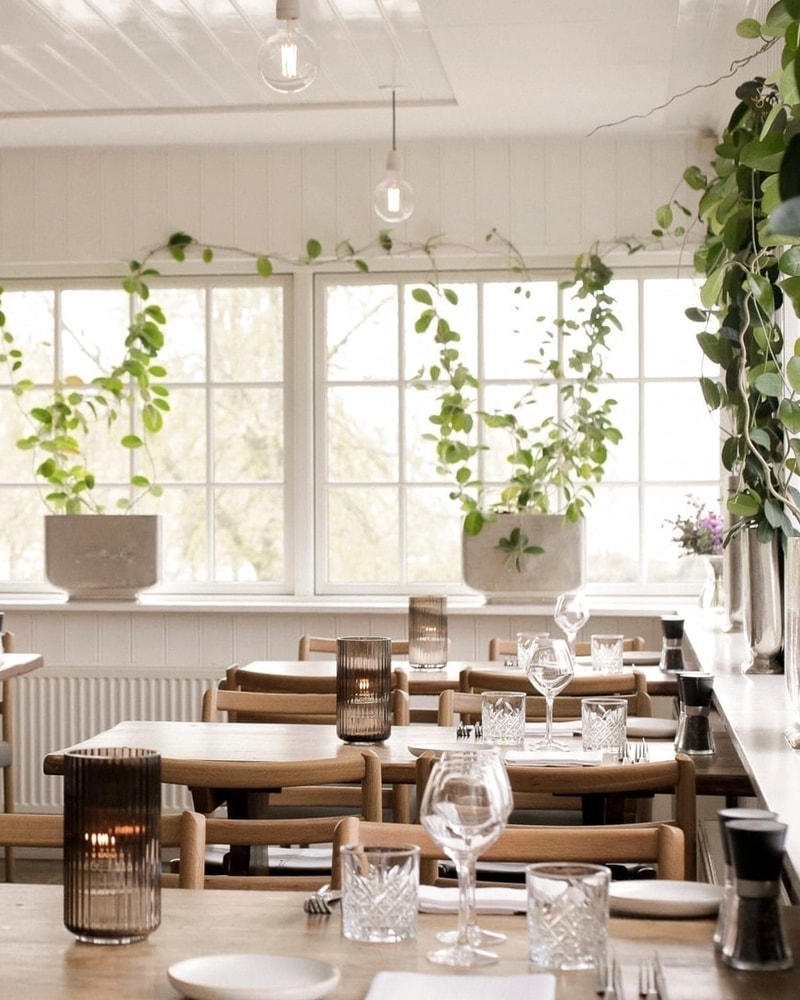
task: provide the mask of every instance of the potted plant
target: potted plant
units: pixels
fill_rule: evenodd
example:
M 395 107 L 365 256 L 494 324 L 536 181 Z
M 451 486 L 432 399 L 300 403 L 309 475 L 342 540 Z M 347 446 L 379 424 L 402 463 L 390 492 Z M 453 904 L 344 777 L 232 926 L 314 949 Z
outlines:
M 742 561 L 749 564 L 748 594 L 743 595 L 755 671 L 780 670 L 781 632 L 780 541 L 797 534 L 800 523 L 800 495 L 793 481 L 800 452 L 800 345 L 788 343 L 784 331 L 786 309 L 800 316 L 800 247 L 790 225 L 791 207 L 781 207 L 782 199 L 798 193 L 798 151 L 797 35 L 800 24 L 800 6 L 782 1 L 772 7 L 763 23 L 750 18 L 739 23 L 738 34 L 783 46 L 780 71 L 771 79 L 757 77 L 736 88 L 738 103 L 718 144 L 709 172 L 691 165 L 682 175 L 689 187 L 700 193 L 697 217 L 706 234 L 694 254 L 694 267 L 703 277 L 699 306 L 686 311 L 688 317 L 704 326 L 697 338 L 704 355 L 718 370 L 700 379 L 707 406 L 723 415 L 722 464 L 731 475 L 727 507 L 732 519 L 727 546 L 740 548 Z M 690 215 L 677 201 L 658 210 L 660 233 L 671 229 L 676 205 L 681 214 Z
M 157 515 L 130 513 L 144 496 L 160 496 L 161 488 L 153 481 L 149 439 L 161 430 L 169 407 L 166 372 L 158 357 L 164 342 L 165 315 L 158 305 L 149 303 L 148 278 L 158 273 L 149 266 L 150 254 L 142 261 L 132 261 L 122 287 L 141 304 L 123 338 L 121 357 L 116 364 L 87 383 L 71 375 L 52 385 L 48 399 L 41 400 L 41 388 L 25 375 L 23 353 L 0 307 L 1 361 L 7 364 L 14 392 L 29 425 L 29 433 L 17 441 L 17 447 L 31 453 L 48 513 L 45 519 L 46 573 L 50 582 L 67 590 L 71 599 L 130 599 L 140 590 L 158 582 L 159 522 Z M 139 469 L 131 475 L 128 489 L 115 506 L 121 513 L 109 515 L 98 495 L 99 478 L 90 466 L 86 453 L 92 430 L 101 425 L 121 428 L 118 444 L 127 451 L 138 451 L 147 457 L 148 473 Z M 30 392 L 37 396 L 36 404 L 27 409 L 23 403 Z M 85 514 L 104 514 L 104 518 L 86 518 Z M 131 414 L 137 431 L 131 432 Z
M 582 587 L 585 581 L 584 514 L 594 495 L 594 485 L 603 478 L 609 447 L 622 438 L 611 417 L 616 401 L 600 392 L 602 382 L 612 377 L 603 369 L 608 336 L 620 327 L 608 289 L 613 273 L 595 251 L 578 257 L 572 277 L 562 283 L 577 303 L 575 318 L 560 317 L 547 324 L 542 318 L 531 344 L 524 391 L 505 411 L 485 408 L 480 381 L 467 365 L 460 349 L 461 336 L 447 320 L 447 306 L 457 304 L 456 292 L 437 283 L 414 290 L 414 297 L 423 307 L 415 326 L 419 333 L 432 331 L 437 357 L 419 376 L 419 385 L 438 391 L 437 407 L 430 417 L 433 430 L 426 436 L 436 448 L 439 471 L 453 480 L 451 496 L 463 509 L 464 581 L 497 600 L 551 595 Z M 483 472 L 487 451 L 495 445 L 502 451 L 508 473 L 504 482 L 488 481 Z M 528 276 L 521 258 L 508 243 L 512 256 L 512 273 L 524 280 L 514 289 L 523 301 L 531 294 L 523 282 Z M 558 402 L 553 412 L 541 411 L 541 393 L 554 391 Z

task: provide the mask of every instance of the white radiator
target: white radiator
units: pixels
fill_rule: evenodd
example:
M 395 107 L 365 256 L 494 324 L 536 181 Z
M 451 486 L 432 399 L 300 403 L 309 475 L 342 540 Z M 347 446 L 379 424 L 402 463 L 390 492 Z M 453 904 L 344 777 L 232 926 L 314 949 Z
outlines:
M 16 810 L 20 812 L 39 812 L 60 811 L 63 804 L 62 777 L 44 775 L 42 765 L 44 757 L 51 750 L 61 749 L 97 734 L 121 721 L 133 719 L 199 721 L 203 690 L 219 679 L 220 671 L 203 676 L 187 674 L 169 675 L 152 671 L 137 674 L 111 670 L 87 676 L 61 675 L 56 671 L 44 670 L 20 678 L 16 686 L 15 721 Z M 191 803 L 185 790 L 182 786 L 164 785 L 163 807 L 169 810 L 185 808 Z

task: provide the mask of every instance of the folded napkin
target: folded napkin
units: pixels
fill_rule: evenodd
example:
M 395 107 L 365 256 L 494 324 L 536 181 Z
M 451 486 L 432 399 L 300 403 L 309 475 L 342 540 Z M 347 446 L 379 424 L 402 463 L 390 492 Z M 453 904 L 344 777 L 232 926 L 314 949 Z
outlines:
M 461 974 L 428 974 L 394 971 L 384 971 L 377 974 L 373 979 L 366 1000 L 407 1000 L 410 996 L 418 1000 L 440 1000 L 444 996 L 453 996 L 461 1000 L 486 1000 L 487 996 L 495 1000 L 518 1000 L 523 997 L 527 1000 L 556 1000 L 556 977 L 550 973 L 511 975 L 505 976 L 495 975 L 468 976 Z
M 476 888 L 476 908 L 479 913 L 493 914 L 525 913 L 527 904 L 526 888 L 519 888 L 486 886 Z M 419 886 L 418 907 L 420 912 L 458 912 L 459 900 L 459 891 L 457 887 L 432 886 L 423 884 Z
M 581 721 L 577 719 L 575 720 L 564 720 L 554 721 L 552 725 L 552 732 L 554 736 L 570 736 L 581 733 Z M 525 736 L 543 736 L 545 732 L 546 722 L 526 722 L 524 728 Z
M 542 751 L 532 750 L 522 751 L 510 750 L 505 753 L 505 760 L 507 764 L 516 765 L 548 766 L 589 766 L 601 764 L 603 760 L 603 751 L 583 751 L 578 749 L 567 751 Z

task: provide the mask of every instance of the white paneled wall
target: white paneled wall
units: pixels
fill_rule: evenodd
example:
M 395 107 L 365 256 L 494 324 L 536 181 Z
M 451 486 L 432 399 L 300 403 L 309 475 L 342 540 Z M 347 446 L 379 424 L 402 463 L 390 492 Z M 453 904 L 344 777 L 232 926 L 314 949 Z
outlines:
M 362 144 L 305 146 L 108 149 L 104 148 L 0 150 L 0 273 L 28 265 L 69 266 L 77 262 L 124 263 L 180 228 L 209 243 L 298 255 L 311 235 L 329 249 L 345 237 L 360 247 L 374 239 L 381 226 L 371 209 L 372 190 L 385 170 L 385 147 Z M 416 211 L 409 222 L 395 231 L 397 238 L 421 241 L 435 234 L 467 247 L 481 247 L 486 233 L 495 227 L 529 254 L 570 255 L 599 241 L 606 247 L 625 237 L 645 238 L 653 226 L 655 207 L 670 199 L 686 165 L 707 161 L 711 148 L 708 141 L 683 138 L 638 141 L 599 137 L 582 141 L 563 139 L 409 144 L 403 148 L 407 175 L 416 192 Z

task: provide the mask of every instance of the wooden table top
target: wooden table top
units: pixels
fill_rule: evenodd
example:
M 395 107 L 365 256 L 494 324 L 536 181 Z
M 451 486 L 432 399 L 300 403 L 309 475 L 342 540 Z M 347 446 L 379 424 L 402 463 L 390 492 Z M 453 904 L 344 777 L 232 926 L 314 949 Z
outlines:
M 243 952 L 314 957 L 341 969 L 341 979 L 330 1000 L 364 1000 L 374 975 L 383 969 L 452 977 L 442 985 L 458 997 L 452 976 L 520 975 L 536 971 L 527 961 L 527 933 L 525 916 L 481 916 L 481 924 L 505 933 L 509 939 L 497 948 L 499 964 L 457 973 L 426 961 L 424 953 L 436 946 L 435 933 L 456 927 L 455 914 L 420 914 L 417 940 L 390 945 L 353 943 L 341 937 L 339 911 L 328 917 L 308 917 L 302 910 L 302 893 L 220 890 L 195 891 L 172 889 L 162 891 L 162 925 L 144 942 L 115 947 L 77 944 L 63 925 L 61 886 L 0 883 L 0 962 L 3 997 L 34 997 L 39 1000 L 177 1000 L 178 995 L 166 978 L 169 965 L 187 958 L 220 953 Z M 708 920 L 610 919 L 611 948 L 622 965 L 626 998 L 637 997 L 638 962 L 658 948 L 666 973 L 670 1000 L 748 1000 L 768 996 L 773 1000 L 795 1000 L 800 993 L 800 964 L 783 973 L 733 973 L 715 953 L 711 941 L 714 923 Z M 596 997 L 594 972 L 557 973 L 557 1000 L 589 1000 Z M 786 910 L 786 922 L 794 954 L 800 957 L 800 909 Z
M 157 750 L 162 756 L 162 780 L 168 783 L 193 784 L 193 764 L 199 761 L 218 760 L 250 761 L 301 760 L 359 752 L 358 745 L 341 743 L 333 725 L 236 723 L 218 722 L 126 721 L 75 745 L 79 747 L 136 746 Z M 369 745 L 381 759 L 384 780 L 388 782 L 407 782 L 413 780 L 415 756 L 408 747 L 441 748 L 443 744 L 468 749 L 469 741 L 456 741 L 454 730 L 425 723 L 394 727 L 390 737 L 384 744 Z M 706 794 L 734 794 L 741 785 L 743 771 L 731 743 L 718 740 L 718 754 L 711 758 L 695 758 L 698 792 Z M 649 742 L 651 759 L 670 759 L 674 753 L 671 740 L 653 740 Z M 48 774 L 63 774 L 63 750 L 55 750 L 44 758 L 44 771 Z
M 44 663 L 42 655 L 37 653 L 16 652 L 18 653 L 2 653 L 2 662 L 0 662 L 0 681 L 23 675 L 43 667 Z

